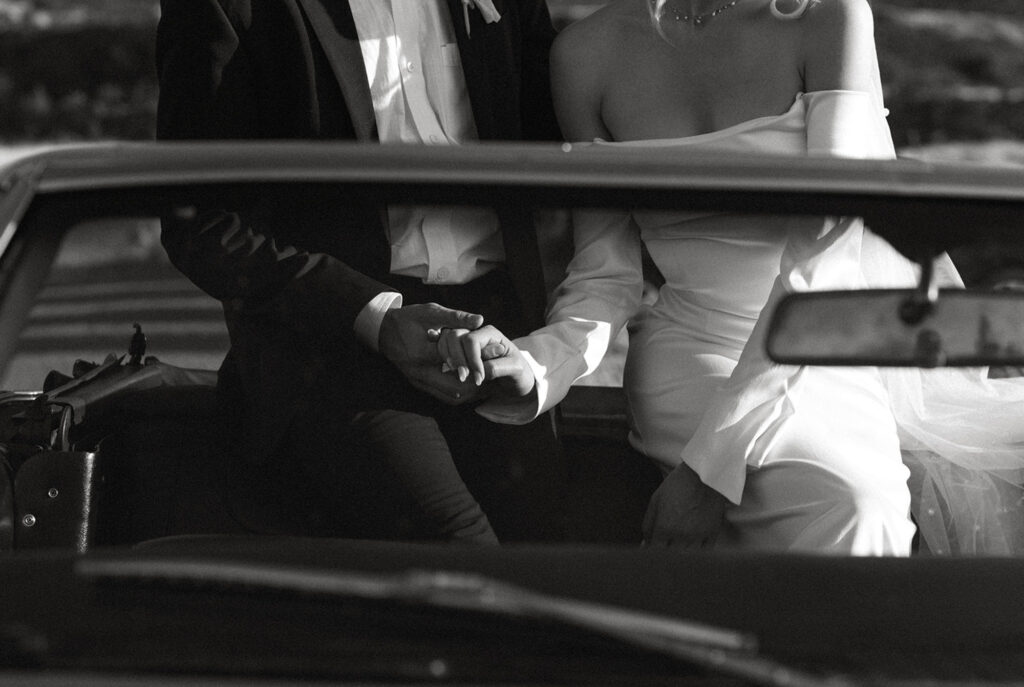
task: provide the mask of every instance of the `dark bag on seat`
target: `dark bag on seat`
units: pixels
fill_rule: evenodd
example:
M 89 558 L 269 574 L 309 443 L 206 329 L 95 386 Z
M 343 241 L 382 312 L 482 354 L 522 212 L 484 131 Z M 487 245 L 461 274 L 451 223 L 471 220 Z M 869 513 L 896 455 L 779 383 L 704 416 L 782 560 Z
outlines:
M 16 475 L 14 487 L 15 507 L 16 546 L 20 549 L 59 548 L 72 548 L 80 552 L 86 551 L 95 541 L 97 502 L 101 495 L 102 487 L 97 453 L 84 451 L 42 451 L 24 463 Z
M 95 519 L 93 515 L 97 483 L 97 457 L 94 452 L 71 450 L 69 437 L 73 410 L 62 401 L 51 402 L 45 394 L 10 394 L 0 399 L 0 452 L 3 456 L 3 468 L 0 477 L 0 549 L 62 547 L 84 551 L 92 541 Z
M 110 486 L 116 482 L 112 462 L 116 459 L 103 449 L 104 444 L 131 422 L 133 400 L 141 393 L 169 386 L 192 387 L 207 391 L 212 397 L 216 372 L 181 369 L 154 361 L 144 364 L 111 357 L 101 365 L 78 370 L 78 378 L 63 377 L 61 385 L 41 393 L 9 393 L 0 395 L 0 457 L 4 458 L 0 478 L 0 549 L 68 548 L 83 552 L 97 544 L 113 543 L 107 533 L 117 531 L 116 514 L 102 506 L 112 498 Z

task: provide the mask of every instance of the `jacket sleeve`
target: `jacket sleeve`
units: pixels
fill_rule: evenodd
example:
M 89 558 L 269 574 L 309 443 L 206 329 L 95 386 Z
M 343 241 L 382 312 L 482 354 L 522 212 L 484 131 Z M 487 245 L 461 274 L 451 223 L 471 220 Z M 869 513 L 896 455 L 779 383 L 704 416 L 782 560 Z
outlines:
M 562 282 L 554 291 L 544 327 L 515 340 L 534 372 L 536 394 L 522 399 L 495 397 L 478 407 L 478 412 L 487 419 L 508 424 L 521 424 L 532 420 L 562 400 L 574 382 L 595 370 L 606 352 L 610 343 L 640 307 L 643 288 L 643 274 L 640 234 L 628 210 L 591 209 L 573 211 L 574 254 Z
M 273 223 L 283 221 L 266 200 L 257 200 L 244 207 L 221 207 L 215 202 L 197 205 L 198 211 L 186 216 L 166 216 L 162 225 L 162 241 L 173 264 L 208 294 L 225 302 L 230 310 L 259 314 L 264 321 L 277 321 L 295 330 L 318 334 L 351 336 L 355 317 L 365 304 L 386 287 L 327 254 L 304 251 L 275 239 L 279 233 Z M 157 64 L 160 89 L 157 120 L 157 137 L 162 140 L 261 139 L 257 93 L 258 74 L 244 42 L 248 2 L 222 3 L 217 0 L 162 0 L 157 36 Z

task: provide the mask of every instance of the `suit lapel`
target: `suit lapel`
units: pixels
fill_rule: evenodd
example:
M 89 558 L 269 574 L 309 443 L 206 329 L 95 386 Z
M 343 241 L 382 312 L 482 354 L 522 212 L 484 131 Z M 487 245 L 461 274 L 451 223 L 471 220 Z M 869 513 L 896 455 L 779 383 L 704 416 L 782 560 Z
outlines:
M 351 10 L 347 1 L 313 0 L 298 0 L 324 51 L 342 91 L 358 141 L 374 141 L 378 139 L 375 117 L 356 29 Z
M 478 135 L 481 140 L 489 140 L 514 138 L 514 131 L 510 131 L 508 117 L 517 115 L 505 97 L 509 75 L 514 69 L 512 56 L 509 51 L 506 31 L 511 21 L 504 19 L 494 24 L 485 23 L 480 12 L 473 8 L 468 11 L 470 30 L 467 34 L 462 0 L 447 0 L 457 41 Z M 504 16 L 506 8 L 503 2 L 495 0 L 495 7 Z
M 518 91 L 518 83 L 514 83 L 513 57 L 510 53 L 506 33 L 508 22 L 500 21 L 495 24 L 485 24 L 478 10 L 470 9 L 469 16 L 471 34 L 467 34 L 462 0 L 446 0 L 456 35 L 477 131 L 481 140 L 517 138 L 517 114 L 502 94 Z M 356 29 L 349 3 L 343 0 L 298 0 L 325 53 L 345 99 L 358 140 L 378 140 L 372 101 L 368 86 Z M 501 0 L 495 0 L 495 6 L 503 15 L 508 9 Z

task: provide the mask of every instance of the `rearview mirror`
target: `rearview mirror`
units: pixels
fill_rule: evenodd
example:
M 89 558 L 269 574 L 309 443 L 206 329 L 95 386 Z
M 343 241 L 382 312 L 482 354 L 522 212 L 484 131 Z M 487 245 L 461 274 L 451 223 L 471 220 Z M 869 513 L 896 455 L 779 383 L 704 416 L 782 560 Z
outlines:
M 1008 365 L 1024 365 L 1024 293 L 1008 291 L 941 290 L 935 302 L 921 301 L 919 290 L 863 290 L 856 291 L 809 292 L 790 295 L 781 301 L 772 316 L 767 339 L 767 353 L 773 361 L 786 364 L 907 366 L 922 367 Z

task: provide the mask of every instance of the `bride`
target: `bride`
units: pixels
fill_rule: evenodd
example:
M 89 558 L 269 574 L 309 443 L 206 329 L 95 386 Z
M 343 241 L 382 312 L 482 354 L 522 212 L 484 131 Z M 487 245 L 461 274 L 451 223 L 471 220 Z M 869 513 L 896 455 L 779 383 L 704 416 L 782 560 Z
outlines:
M 931 552 L 1012 552 L 1019 544 L 1004 485 L 1016 485 L 1024 460 L 1024 439 L 1008 409 L 1021 408 L 1024 386 L 1009 380 L 987 380 L 983 371 L 937 371 L 778 366 L 763 355 L 764 313 L 789 291 L 914 285 L 917 269 L 855 218 L 763 217 L 700 213 L 577 211 L 574 215 L 575 256 L 553 298 L 546 327 L 511 343 L 494 329 L 443 331 L 439 345 L 453 367 L 515 378 L 515 395 L 489 399 L 478 411 L 497 422 L 523 422 L 556 404 L 576 379 L 594 369 L 611 337 L 630 319 L 629 346 L 624 382 L 631 417 L 631 444 L 662 467 L 667 477 L 652 498 L 643 526 L 650 544 L 907 556 L 918 528 Z M 553 93 L 565 137 L 588 145 L 710 152 L 881 158 L 895 157 L 885 117 L 868 0 L 616 0 L 560 33 L 552 53 Z M 653 304 L 641 306 L 641 241 L 666 281 Z M 502 365 L 486 364 L 479 350 L 499 342 L 507 352 Z M 944 257 L 938 266 L 946 286 L 961 285 L 952 264 Z

